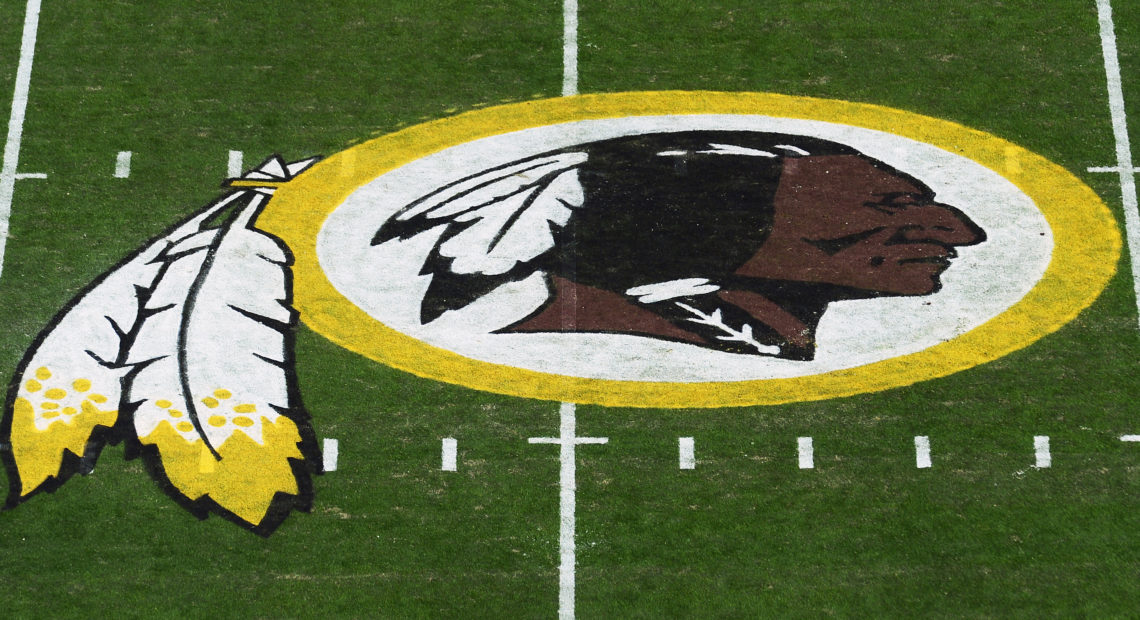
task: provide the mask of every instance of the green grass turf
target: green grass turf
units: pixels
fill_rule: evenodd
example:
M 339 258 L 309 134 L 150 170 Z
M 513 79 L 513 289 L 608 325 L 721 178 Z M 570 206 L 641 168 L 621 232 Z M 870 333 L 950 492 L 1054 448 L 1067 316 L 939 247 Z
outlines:
M 1122 271 L 1094 306 L 1056 334 L 991 364 L 911 387 L 829 401 L 770 407 L 680 411 L 580 408 L 579 433 L 610 438 L 610 444 L 578 449 L 578 609 L 580 617 L 925 616 L 1129 616 L 1139 607 L 1140 449 L 1116 438 L 1140 430 L 1133 411 L 1140 387 L 1132 377 L 1140 342 L 1131 283 Z M 558 2 L 340 2 L 319 11 L 307 2 L 49 2 L 43 13 L 20 169 L 51 177 L 19 182 L 0 293 L 0 373 L 8 375 L 37 331 L 80 287 L 178 218 L 216 195 L 229 149 L 245 150 L 248 165 L 266 154 L 327 154 L 400 127 L 489 104 L 558 95 L 561 82 L 561 10 Z M 12 616 L 218 616 L 553 617 L 557 606 L 557 448 L 527 445 L 526 438 L 557 432 L 558 406 L 434 383 L 368 362 L 302 328 L 297 348 L 302 391 L 319 436 L 341 439 L 340 471 L 317 478 L 314 512 L 294 515 L 267 541 L 215 517 L 200 523 L 170 501 L 118 447 L 106 450 L 96 472 L 0 516 L 0 605 Z M 1097 190 L 1119 215 L 1119 189 L 1114 176 L 1085 173 L 1087 166 L 1116 164 L 1092 0 L 915 3 L 901 0 L 857 4 L 841 1 L 656 3 L 581 0 L 581 92 L 663 89 L 749 90 L 865 101 L 954 120 L 1014 141 L 1070 169 Z M 1128 110 L 1140 112 L 1140 9 L 1115 1 Z M 18 1 L 0 14 L 0 110 L 10 103 L 23 11 Z M 459 439 L 459 473 L 439 473 L 439 438 Z M 816 470 L 799 471 L 795 461 L 795 437 L 815 437 Z M 677 436 L 696 437 L 697 470 L 677 470 Z M 1032 436 L 1051 436 L 1053 468 L 1033 470 Z M 930 435 L 935 467 L 914 469 L 913 436 Z M 135 151 L 131 179 L 110 178 L 118 150 Z

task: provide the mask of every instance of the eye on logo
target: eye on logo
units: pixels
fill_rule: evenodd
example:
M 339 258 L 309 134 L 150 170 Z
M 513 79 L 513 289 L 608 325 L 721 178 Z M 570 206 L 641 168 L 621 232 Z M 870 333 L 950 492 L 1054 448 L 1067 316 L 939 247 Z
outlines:
M 949 122 L 877 106 L 764 94 L 667 92 L 594 95 L 500 106 L 422 125 L 371 141 L 331 157 L 279 189 L 257 224 L 285 240 L 295 253 L 296 304 L 305 323 L 344 347 L 421 376 L 518 396 L 623 406 L 688 407 L 764 404 L 833 397 L 900 386 L 962 370 L 1007 354 L 1057 329 L 1091 303 L 1114 273 L 1121 245 L 1114 220 L 1097 196 L 1064 169 L 1009 142 Z

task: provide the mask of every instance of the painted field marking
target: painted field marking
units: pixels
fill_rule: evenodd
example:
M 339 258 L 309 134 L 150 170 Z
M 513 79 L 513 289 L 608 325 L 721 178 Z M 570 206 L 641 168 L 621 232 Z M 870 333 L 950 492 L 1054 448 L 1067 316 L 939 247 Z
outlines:
M 1035 468 L 1047 468 L 1051 467 L 1050 441 L 1048 436 L 1034 436 L 1035 460 Z
M 30 84 L 40 10 L 40 0 L 28 0 L 27 4 L 9 123 L 3 156 L 3 164 L 0 168 L 0 273 L 2 273 L 4 255 L 8 236 L 15 181 L 20 179 L 35 178 L 46 178 L 46 175 L 18 174 L 18 163 Z
M 1122 192 L 1123 207 L 1135 298 L 1140 307 L 1140 219 L 1135 181 L 1136 168 L 1133 163 L 1130 145 L 1117 46 L 1110 0 L 1096 0 L 1102 51 L 1105 70 L 1111 118 L 1116 147 L 1117 163 L 1116 167 Z
M 916 467 L 920 469 L 931 468 L 932 464 L 930 452 L 930 442 L 928 436 L 916 436 L 914 439 L 916 458 Z
M 800 469 L 814 469 L 814 456 L 813 439 L 810 437 L 800 437 L 797 439 L 798 457 L 798 464 Z
M 564 21 L 563 44 L 563 63 L 564 67 L 562 93 L 564 97 L 578 94 L 578 4 L 577 0 L 564 0 L 563 13 Z
M 1097 167 L 1090 167 L 1086 170 L 1091 173 L 1119 173 L 1122 169 L 1117 166 L 1101 166 Z M 1134 173 L 1140 172 L 1140 168 L 1134 167 L 1130 171 Z
M 357 152 L 352 150 L 344 152 L 342 155 L 339 176 L 343 178 L 347 178 L 351 177 L 355 174 L 356 168 Z
M 680 437 L 678 440 L 679 464 L 679 468 L 683 470 L 691 470 L 695 469 L 695 441 L 693 437 Z
M 240 177 L 243 171 L 243 151 L 231 150 L 228 153 L 227 172 L 227 176 L 233 178 Z
M 132 151 L 121 151 L 117 153 L 115 168 L 113 176 L 115 178 L 128 178 L 130 174 Z
M 338 462 L 339 452 L 338 439 L 326 438 L 323 441 L 323 470 L 326 472 L 336 471 Z
M 559 608 L 558 612 L 560 620 L 572 620 L 575 614 L 576 550 L 575 534 L 576 526 L 575 518 L 576 502 L 576 468 L 575 449 L 578 444 L 607 444 L 608 438 L 602 437 L 577 437 L 576 432 L 576 404 L 563 402 L 560 408 L 560 437 L 534 437 L 527 439 L 530 444 L 555 444 L 560 446 L 560 523 Z
M 457 440 L 454 438 L 443 438 L 441 444 L 441 471 L 453 472 L 457 471 Z
M 1125 442 L 1140 442 L 1140 435 L 1123 435 L 1120 437 L 1120 441 Z

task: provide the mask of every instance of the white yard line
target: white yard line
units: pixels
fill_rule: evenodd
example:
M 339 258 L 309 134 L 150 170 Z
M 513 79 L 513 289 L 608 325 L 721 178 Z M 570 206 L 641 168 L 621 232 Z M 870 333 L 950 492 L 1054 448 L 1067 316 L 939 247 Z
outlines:
M 799 437 L 797 440 L 798 462 L 800 469 L 814 469 L 814 456 L 813 439 L 810 437 Z
M 227 169 L 227 176 L 231 178 L 236 178 L 241 176 L 243 171 L 243 151 L 231 150 L 228 152 Z
M 932 464 L 930 452 L 930 442 L 928 436 L 916 436 L 914 439 L 916 458 L 916 467 L 920 469 L 931 468 Z
M 1091 167 L 1087 168 L 1087 171 L 1093 173 L 1119 173 L 1120 169 L 1119 166 L 1100 166 L 1096 167 Z M 1140 172 L 1140 168 L 1133 167 L 1132 170 L 1134 172 Z
M 18 174 L 18 162 L 28 98 L 40 9 L 41 0 L 28 0 L 22 37 L 7 137 L 3 155 L 3 164 L 0 170 L 0 273 L 2 273 L 4 255 L 8 236 L 15 181 L 22 176 Z
M 323 472 L 329 472 L 336 471 L 338 465 L 339 449 L 338 440 L 333 438 L 325 438 L 323 441 L 322 457 L 323 455 Z
M 563 64 L 564 68 L 562 92 L 562 96 L 578 95 L 578 0 L 564 0 L 563 14 L 564 20 L 563 45 Z
M 560 523 L 559 608 L 558 612 L 560 620 L 573 620 L 575 613 L 576 553 L 576 466 L 575 447 L 581 444 L 606 444 L 609 438 L 599 437 L 577 437 L 576 432 L 576 407 L 574 403 L 562 403 L 560 409 L 560 437 L 529 437 L 528 442 L 532 444 L 555 444 L 560 446 Z
M 457 440 L 454 438 L 444 438 L 441 442 L 441 471 L 452 472 L 457 471 Z
M 1035 456 L 1035 468 L 1047 468 L 1051 467 L 1050 441 L 1048 436 L 1034 436 Z
M 1140 308 L 1140 217 L 1135 180 L 1135 168 L 1132 159 L 1114 26 L 1110 0 L 1096 0 L 1103 58 L 1105 68 L 1110 111 L 1116 146 L 1117 164 L 1116 169 L 1121 187 L 1126 230 L 1131 265 L 1134 294 Z
M 560 529 L 559 602 L 558 615 L 560 620 L 573 620 L 575 616 L 576 566 L 576 466 L 575 447 L 580 444 L 605 444 L 608 438 L 580 438 L 576 436 L 576 404 L 563 402 L 560 408 L 560 437 L 533 437 L 528 440 L 530 444 L 556 444 L 560 446 Z M 563 0 L 563 75 L 562 96 L 578 95 L 578 0 Z
M 679 457 L 679 469 L 686 470 L 694 470 L 696 465 L 695 456 L 695 441 L 693 437 L 682 437 L 678 439 Z
M 132 153 L 131 151 L 121 151 L 117 153 L 115 169 L 114 174 L 113 173 L 114 178 L 129 178 L 131 165 Z

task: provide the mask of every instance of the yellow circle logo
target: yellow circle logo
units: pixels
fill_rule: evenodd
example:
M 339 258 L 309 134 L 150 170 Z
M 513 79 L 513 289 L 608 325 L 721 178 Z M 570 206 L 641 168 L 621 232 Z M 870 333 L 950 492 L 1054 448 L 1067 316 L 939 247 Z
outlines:
M 836 397 L 906 385 L 969 368 L 1023 347 L 1064 325 L 1095 299 L 1115 272 L 1121 243 L 1114 219 L 1095 193 L 1064 169 L 1007 141 L 946 121 L 873 105 L 756 93 L 641 92 L 580 96 L 500 106 L 416 126 L 335 154 L 277 191 L 257 224 L 285 240 L 295 253 L 295 302 L 304 323 L 343 347 L 421 376 L 504 394 L 611 406 L 698 407 L 767 404 Z

